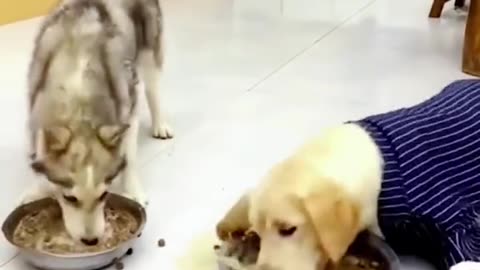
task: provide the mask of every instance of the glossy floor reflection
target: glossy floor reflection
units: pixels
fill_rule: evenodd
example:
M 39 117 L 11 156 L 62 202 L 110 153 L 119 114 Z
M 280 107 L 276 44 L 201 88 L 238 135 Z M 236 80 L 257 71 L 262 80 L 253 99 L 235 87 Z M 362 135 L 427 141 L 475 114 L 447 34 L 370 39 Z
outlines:
M 304 140 L 327 125 L 415 103 L 433 94 L 450 81 L 467 76 L 459 71 L 465 16 L 447 8 L 441 20 L 427 20 L 430 1 L 406 0 L 241 0 L 163 0 L 166 34 L 166 62 L 162 85 L 163 99 L 168 106 L 177 137 L 170 141 L 156 141 L 148 136 L 148 111 L 143 111 L 143 124 L 140 141 L 141 174 L 150 195 L 149 218 L 144 234 L 135 248 L 135 255 L 125 260 L 125 269 L 154 269 L 204 270 L 216 269 L 209 256 L 214 223 L 243 191 L 254 184 L 273 163 L 288 154 Z M 38 26 L 38 19 L 0 27 L 0 83 L 0 120 L 3 126 L 0 135 L 0 167 L 4 185 L 0 190 L 0 220 L 13 208 L 18 195 L 33 181 L 39 181 L 30 172 L 27 162 L 25 127 L 26 99 L 25 77 L 34 33 Z M 16 255 L 15 251 L 0 235 L 0 269 L 30 269 Z M 404 265 L 405 269 L 428 269 L 425 265 L 408 258 Z M 156 246 L 158 238 L 166 238 L 167 246 L 161 249 Z

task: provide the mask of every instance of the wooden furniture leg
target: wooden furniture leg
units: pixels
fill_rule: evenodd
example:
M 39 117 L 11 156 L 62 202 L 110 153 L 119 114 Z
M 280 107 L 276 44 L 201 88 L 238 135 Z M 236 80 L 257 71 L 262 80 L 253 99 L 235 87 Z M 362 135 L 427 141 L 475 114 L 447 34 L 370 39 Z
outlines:
M 465 0 L 455 0 L 455 7 L 459 8 L 463 8 L 465 5 Z
M 469 11 L 466 26 L 465 32 L 463 53 L 462 70 L 466 73 L 475 76 L 480 77 L 480 2 L 476 0 L 470 1 Z
M 429 16 L 431 18 L 439 18 L 443 10 L 443 8 L 447 0 L 433 0 L 433 4 L 432 4 Z

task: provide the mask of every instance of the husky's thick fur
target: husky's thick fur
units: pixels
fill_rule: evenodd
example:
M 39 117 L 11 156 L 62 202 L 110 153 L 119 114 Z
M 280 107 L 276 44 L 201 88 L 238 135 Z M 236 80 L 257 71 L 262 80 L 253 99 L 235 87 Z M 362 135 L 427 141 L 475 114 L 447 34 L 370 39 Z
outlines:
M 139 80 L 143 80 L 151 113 L 153 136 L 159 138 L 172 138 L 172 132 L 160 111 L 157 82 L 163 60 L 162 49 L 162 14 L 158 0 L 64 0 L 45 20 L 37 36 L 29 73 L 29 124 L 31 135 L 33 169 L 47 178 L 52 189 L 36 188 L 28 192 L 21 201 L 25 202 L 52 195 L 60 202 L 67 230 L 73 238 L 90 245 L 96 244 L 101 239 L 105 229 L 104 212 L 104 202 L 111 183 L 119 174 L 123 173 L 123 186 L 126 194 L 141 203 L 147 203 L 136 173 L 136 159 L 138 126 L 137 103 L 140 86 Z

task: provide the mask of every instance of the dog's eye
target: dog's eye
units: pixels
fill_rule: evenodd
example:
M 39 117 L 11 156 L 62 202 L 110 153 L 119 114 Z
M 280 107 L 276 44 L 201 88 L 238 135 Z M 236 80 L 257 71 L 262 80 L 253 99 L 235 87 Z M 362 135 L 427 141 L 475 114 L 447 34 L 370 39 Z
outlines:
M 65 195 L 63 196 L 65 200 L 71 203 L 78 203 L 78 199 L 74 196 L 69 196 Z
M 285 228 L 280 228 L 278 231 L 278 232 L 282 237 L 286 237 L 290 236 L 294 234 L 297 228 L 297 227 L 293 226 L 295 227 Z
M 97 199 L 100 201 L 102 201 L 107 197 L 108 193 L 109 192 L 106 192 L 102 193 L 102 195 Z

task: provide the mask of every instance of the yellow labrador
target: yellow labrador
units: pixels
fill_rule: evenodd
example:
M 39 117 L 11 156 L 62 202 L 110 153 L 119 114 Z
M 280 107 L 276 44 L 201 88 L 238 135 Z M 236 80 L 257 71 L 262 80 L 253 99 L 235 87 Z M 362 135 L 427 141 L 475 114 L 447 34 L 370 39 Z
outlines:
M 282 269 L 310 270 L 323 269 L 329 261 L 335 263 L 339 261 L 360 231 L 367 229 L 380 233 L 376 222 L 377 202 L 381 180 L 381 157 L 372 139 L 357 125 L 345 125 L 330 130 L 302 147 L 292 156 L 273 167 L 257 187 L 243 196 L 217 225 L 217 233 L 220 239 L 225 240 L 229 234 L 238 231 L 254 230 L 259 234 L 262 240 L 257 266 L 261 269 Z M 348 169 L 344 164 L 349 164 Z

